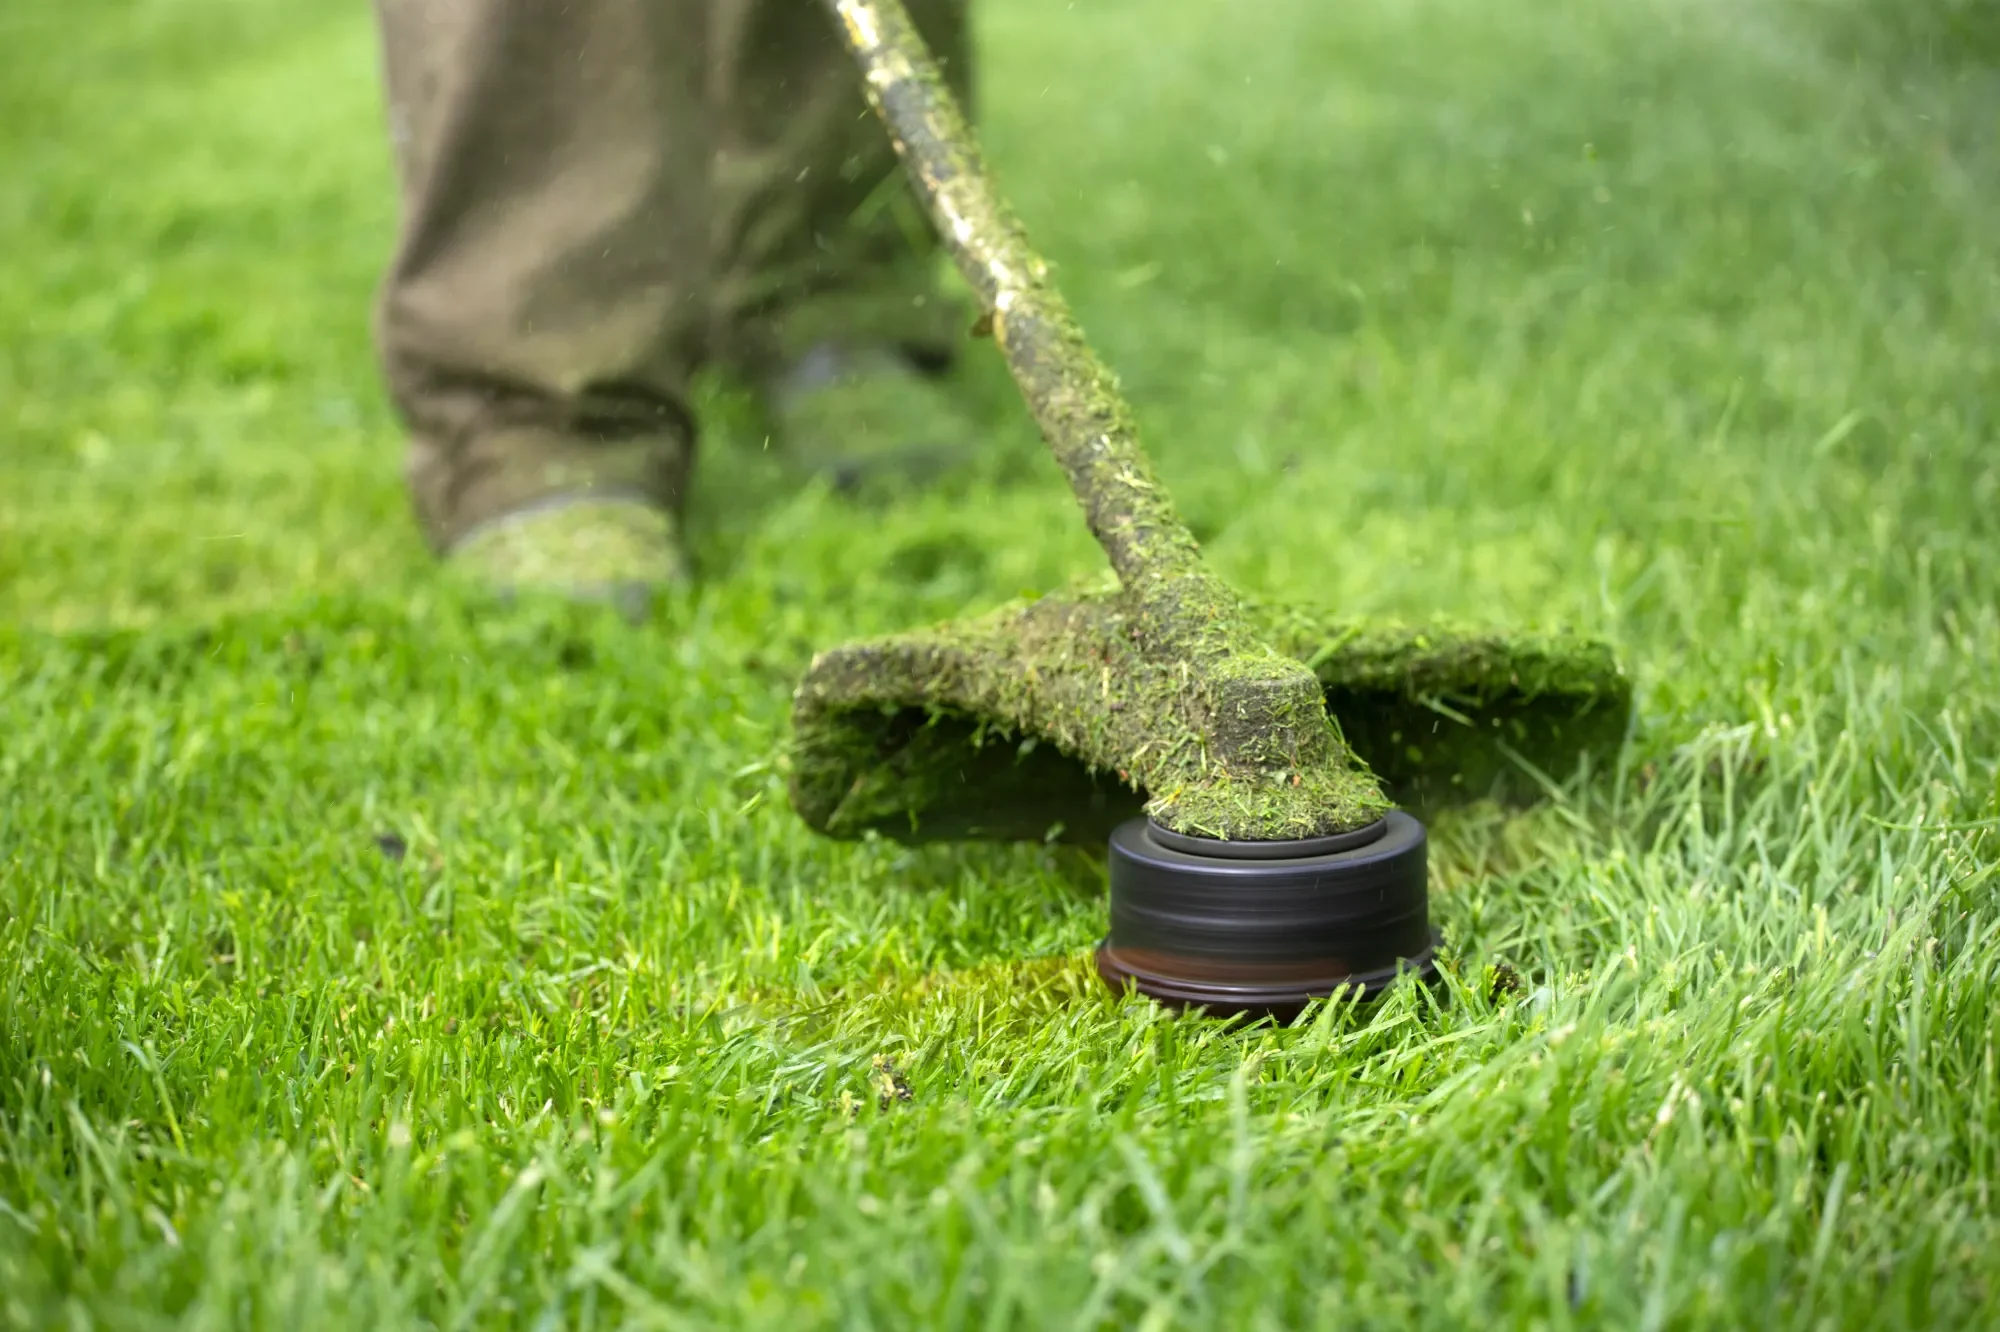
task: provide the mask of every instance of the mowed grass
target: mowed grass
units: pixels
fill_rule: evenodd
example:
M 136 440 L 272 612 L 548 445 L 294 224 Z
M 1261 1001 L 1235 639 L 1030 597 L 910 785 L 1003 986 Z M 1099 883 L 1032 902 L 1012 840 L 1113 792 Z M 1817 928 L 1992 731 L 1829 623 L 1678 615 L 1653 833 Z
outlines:
M 640 628 L 554 606 L 494 609 L 439 584 L 409 523 L 365 320 L 394 214 L 367 15 L 357 6 L 219 0 L 10 0 L 0 17 L 0 1318 L 10 1325 L 431 1326 L 1958 1326 L 2000 1323 L 2000 899 L 2000 79 L 1992 9 L 1968 2 L 1321 0 L 1013 0 L 981 6 L 983 124 L 1007 188 L 1130 391 L 1164 472 L 1222 570 L 1247 589 L 1371 613 L 1588 629 L 1618 641 L 1640 690 L 1626 754 L 1528 810 L 1454 810 L 1434 825 L 1434 915 L 1447 936 L 1445 985 L 1281 1029 L 1228 1027 L 1100 994 L 1085 960 L 1104 920 L 1102 861 L 1054 848 L 832 844 L 804 831 L 782 797 L 789 687 L 815 647 L 1060 585 L 1098 560 L 983 346 L 964 378 L 993 424 L 992 454 L 928 493 L 842 501 L 717 430 L 697 481 L 698 585 Z

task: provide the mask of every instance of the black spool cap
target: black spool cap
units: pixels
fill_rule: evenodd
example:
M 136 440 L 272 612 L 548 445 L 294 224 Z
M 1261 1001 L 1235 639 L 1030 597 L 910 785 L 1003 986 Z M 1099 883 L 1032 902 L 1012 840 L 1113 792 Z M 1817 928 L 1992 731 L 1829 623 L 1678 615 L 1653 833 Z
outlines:
M 1427 980 L 1435 977 L 1427 898 L 1427 840 L 1422 824 L 1405 813 L 1393 810 L 1380 823 L 1354 833 L 1292 843 L 1215 841 L 1172 834 L 1139 817 L 1119 825 L 1109 840 L 1111 926 L 1096 955 L 1099 974 L 1117 990 L 1129 986 L 1163 1003 L 1201 1007 L 1215 1013 L 1292 1018 L 1310 1002 L 1347 987 L 1371 1000 L 1406 972 Z

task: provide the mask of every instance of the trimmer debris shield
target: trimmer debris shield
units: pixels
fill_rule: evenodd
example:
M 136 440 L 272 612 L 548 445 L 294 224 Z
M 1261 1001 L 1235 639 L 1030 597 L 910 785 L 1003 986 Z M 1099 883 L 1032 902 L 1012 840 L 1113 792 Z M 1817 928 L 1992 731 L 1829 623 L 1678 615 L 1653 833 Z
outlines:
M 853 837 L 872 831 L 897 840 L 1055 840 L 1100 844 L 1113 827 L 1139 812 L 1152 787 L 1175 780 L 1183 756 L 1152 747 L 1146 687 L 1153 677 L 1125 632 L 1117 592 L 1009 605 L 976 620 L 841 646 L 819 655 L 796 694 L 792 803 L 810 825 L 832 836 Z M 1437 625 L 1395 625 L 1252 607 L 1275 648 L 1312 670 L 1344 739 L 1399 803 L 1418 810 L 1487 796 L 1512 799 L 1540 794 L 1534 773 L 1567 776 L 1587 757 L 1607 759 L 1621 742 L 1629 713 L 1631 686 L 1606 645 L 1583 637 L 1483 634 Z

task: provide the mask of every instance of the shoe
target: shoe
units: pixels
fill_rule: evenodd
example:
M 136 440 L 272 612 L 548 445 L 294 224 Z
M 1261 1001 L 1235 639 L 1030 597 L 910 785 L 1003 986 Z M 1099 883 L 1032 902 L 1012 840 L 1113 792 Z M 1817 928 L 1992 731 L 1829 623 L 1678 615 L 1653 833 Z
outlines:
M 827 478 L 836 490 L 852 493 L 877 480 L 925 481 L 975 456 L 979 429 L 940 376 L 923 373 L 908 357 L 886 346 L 851 348 L 823 342 L 799 357 L 766 389 L 766 399 L 781 454 Z
M 687 576 L 674 517 L 655 506 L 635 499 L 570 496 L 548 500 L 477 525 L 446 554 L 447 567 L 505 595 L 543 592 L 576 601 L 609 604 L 632 620 L 645 618 L 658 591 L 685 582 Z

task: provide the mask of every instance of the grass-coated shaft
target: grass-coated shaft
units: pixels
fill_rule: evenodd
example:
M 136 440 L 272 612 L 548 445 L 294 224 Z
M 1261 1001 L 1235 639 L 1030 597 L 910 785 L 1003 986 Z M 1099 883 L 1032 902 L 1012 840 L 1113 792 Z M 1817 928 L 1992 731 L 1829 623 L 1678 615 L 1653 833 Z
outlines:
M 1072 486 L 1093 533 L 1126 588 L 1199 571 L 1198 545 L 1153 471 L 1111 374 L 1087 344 L 1049 275 L 1049 266 L 1029 245 L 1022 228 L 998 196 L 970 127 L 900 0 L 825 0 L 863 72 L 867 90 L 948 250 L 981 300 L 993 333 L 1050 447 Z

